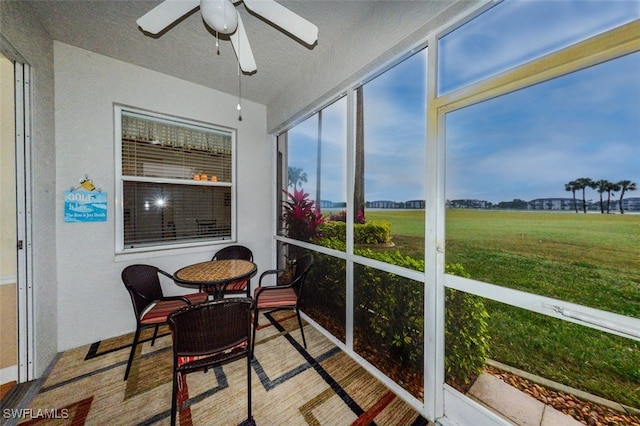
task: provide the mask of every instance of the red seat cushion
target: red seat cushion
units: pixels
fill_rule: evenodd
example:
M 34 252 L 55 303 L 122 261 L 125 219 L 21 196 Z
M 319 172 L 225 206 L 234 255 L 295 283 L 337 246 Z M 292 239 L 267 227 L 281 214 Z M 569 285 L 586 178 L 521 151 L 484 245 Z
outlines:
M 228 349 L 223 351 L 205 355 L 197 356 L 178 356 L 177 358 L 178 366 L 181 366 L 187 363 L 212 357 L 222 353 L 227 354 L 240 348 L 244 348 L 248 347 L 248 340 L 245 340 L 240 343 Z
M 140 322 L 143 324 L 158 324 L 165 323 L 169 314 L 188 305 L 182 300 L 161 300 L 153 303 L 144 311 Z M 207 293 L 195 293 L 186 295 L 184 296 L 191 301 L 192 304 L 197 304 L 202 303 L 207 300 Z
M 198 292 L 200 293 L 196 293 L 184 295 L 186 297 L 190 300 L 192 304 L 199 304 L 205 302 L 208 298 L 208 294 L 204 292 Z
M 246 289 L 247 281 L 249 280 L 245 279 L 240 280 L 236 281 L 227 284 L 225 290 L 228 291 L 241 291 Z
M 247 285 L 248 279 L 243 279 L 236 281 L 232 282 L 225 285 L 217 285 L 221 288 L 225 287 L 225 291 L 241 291 L 245 290 Z M 210 293 L 214 293 L 215 286 L 203 286 L 203 291 Z
M 293 288 L 289 287 L 282 288 L 276 287 L 257 287 L 254 293 L 254 298 L 257 302 L 257 307 L 258 309 L 282 307 L 283 306 L 295 306 L 297 302 L 297 296 Z

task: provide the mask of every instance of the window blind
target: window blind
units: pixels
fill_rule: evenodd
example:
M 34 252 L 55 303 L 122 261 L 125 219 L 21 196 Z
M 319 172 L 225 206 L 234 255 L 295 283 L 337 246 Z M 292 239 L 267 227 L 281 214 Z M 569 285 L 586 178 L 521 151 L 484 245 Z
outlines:
M 123 194 L 123 249 L 193 242 L 209 239 L 230 239 L 232 235 L 231 205 L 232 199 L 232 152 L 233 133 L 226 131 L 152 117 L 130 111 L 121 111 L 121 155 Z
M 230 132 L 217 131 L 203 127 L 177 125 L 171 122 L 159 121 L 136 114 L 122 113 L 122 172 L 123 176 L 155 177 L 175 179 L 192 179 L 196 176 L 201 177 L 204 173 L 209 181 L 213 176 L 216 182 L 231 182 L 232 136 Z

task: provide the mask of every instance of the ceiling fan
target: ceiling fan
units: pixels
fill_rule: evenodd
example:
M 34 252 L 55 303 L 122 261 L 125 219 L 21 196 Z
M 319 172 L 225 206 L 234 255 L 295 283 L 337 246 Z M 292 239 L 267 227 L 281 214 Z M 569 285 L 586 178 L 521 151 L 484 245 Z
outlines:
M 205 23 L 215 31 L 229 36 L 241 69 L 246 73 L 252 73 L 258 70 L 250 47 L 248 38 L 240 16 L 235 8 L 235 4 L 244 3 L 246 8 L 250 11 L 270 22 L 309 45 L 315 44 L 318 37 L 318 27 L 273 0 L 165 0 L 136 21 L 138 25 L 143 31 L 153 34 L 158 34 L 182 17 L 199 7 Z

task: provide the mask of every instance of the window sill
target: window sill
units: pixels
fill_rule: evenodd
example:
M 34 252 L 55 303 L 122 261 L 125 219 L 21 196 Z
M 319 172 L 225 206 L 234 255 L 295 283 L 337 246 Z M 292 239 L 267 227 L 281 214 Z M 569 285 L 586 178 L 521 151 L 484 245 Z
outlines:
M 233 239 L 223 239 L 219 240 L 211 241 L 185 246 L 145 247 L 125 250 L 127 251 L 116 251 L 114 254 L 114 262 L 124 262 L 134 260 L 189 254 L 205 252 L 211 252 L 212 247 L 224 244 L 227 245 L 236 241 Z

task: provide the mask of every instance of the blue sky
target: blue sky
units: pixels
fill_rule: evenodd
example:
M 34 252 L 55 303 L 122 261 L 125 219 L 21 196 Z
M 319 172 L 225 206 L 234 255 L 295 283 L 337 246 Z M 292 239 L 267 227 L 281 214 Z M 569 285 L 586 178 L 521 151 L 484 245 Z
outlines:
M 439 83 L 440 91 L 444 92 L 460 87 L 465 82 L 474 81 L 505 70 L 516 64 L 520 64 L 593 36 L 640 17 L 640 2 L 636 0 L 508 0 L 498 6 L 493 8 L 441 39 L 439 65 L 442 73 Z
M 425 97 L 426 51 L 421 51 L 397 65 L 392 69 L 365 84 L 364 89 L 365 145 L 365 197 L 367 201 L 382 200 L 404 201 L 412 199 L 424 199 L 424 188 L 426 153 L 426 112 Z
M 346 98 L 342 98 L 333 104 L 325 108 L 322 112 L 322 135 L 321 168 L 322 172 L 321 179 L 321 199 L 336 201 L 346 201 L 346 114 Z M 317 159 L 318 115 L 316 114 L 294 128 L 288 132 L 289 144 L 289 166 L 302 169 L 307 176 L 307 182 L 302 183 L 303 190 L 311 193 L 311 199 L 316 199 Z
M 551 197 L 570 197 L 563 184 L 581 177 L 614 181 L 628 179 L 640 184 L 640 52 L 629 56 L 450 113 L 446 116 L 446 199 L 473 198 L 494 202 Z M 501 71 L 633 19 L 640 17 L 640 1 L 507 1 L 445 37 L 441 43 L 440 91 L 445 92 Z M 426 150 L 424 94 L 425 53 L 421 52 L 365 84 L 365 189 L 367 201 L 424 199 Z M 345 128 L 346 102 L 342 100 L 323 111 L 322 200 L 345 201 Z M 304 190 L 315 189 L 317 118 L 313 117 L 290 131 L 289 165 L 303 168 L 309 178 Z M 625 196 L 640 196 L 640 189 Z M 588 197 L 596 199 L 598 195 L 594 190 Z
M 630 180 L 640 183 L 640 53 L 630 56 L 499 98 L 448 114 L 447 119 L 447 199 L 471 198 L 499 202 L 517 198 L 527 200 L 550 197 L 570 197 L 563 184 L 581 177 L 587 177 L 596 180 L 605 179 L 611 181 Z M 630 192 L 627 196 L 640 196 Z M 598 198 L 594 191 L 592 198 Z
M 600 65 L 458 111 L 447 114 L 447 199 L 471 198 L 499 202 L 517 198 L 527 200 L 550 197 L 570 197 L 563 184 L 581 177 L 610 181 L 631 180 L 640 184 L 640 54 L 636 54 Z M 474 81 L 579 41 L 640 16 L 640 2 L 636 1 L 508 1 L 443 39 L 441 48 L 444 58 L 440 74 L 447 77 L 441 82 L 440 90 L 445 91 L 459 87 L 464 81 Z

